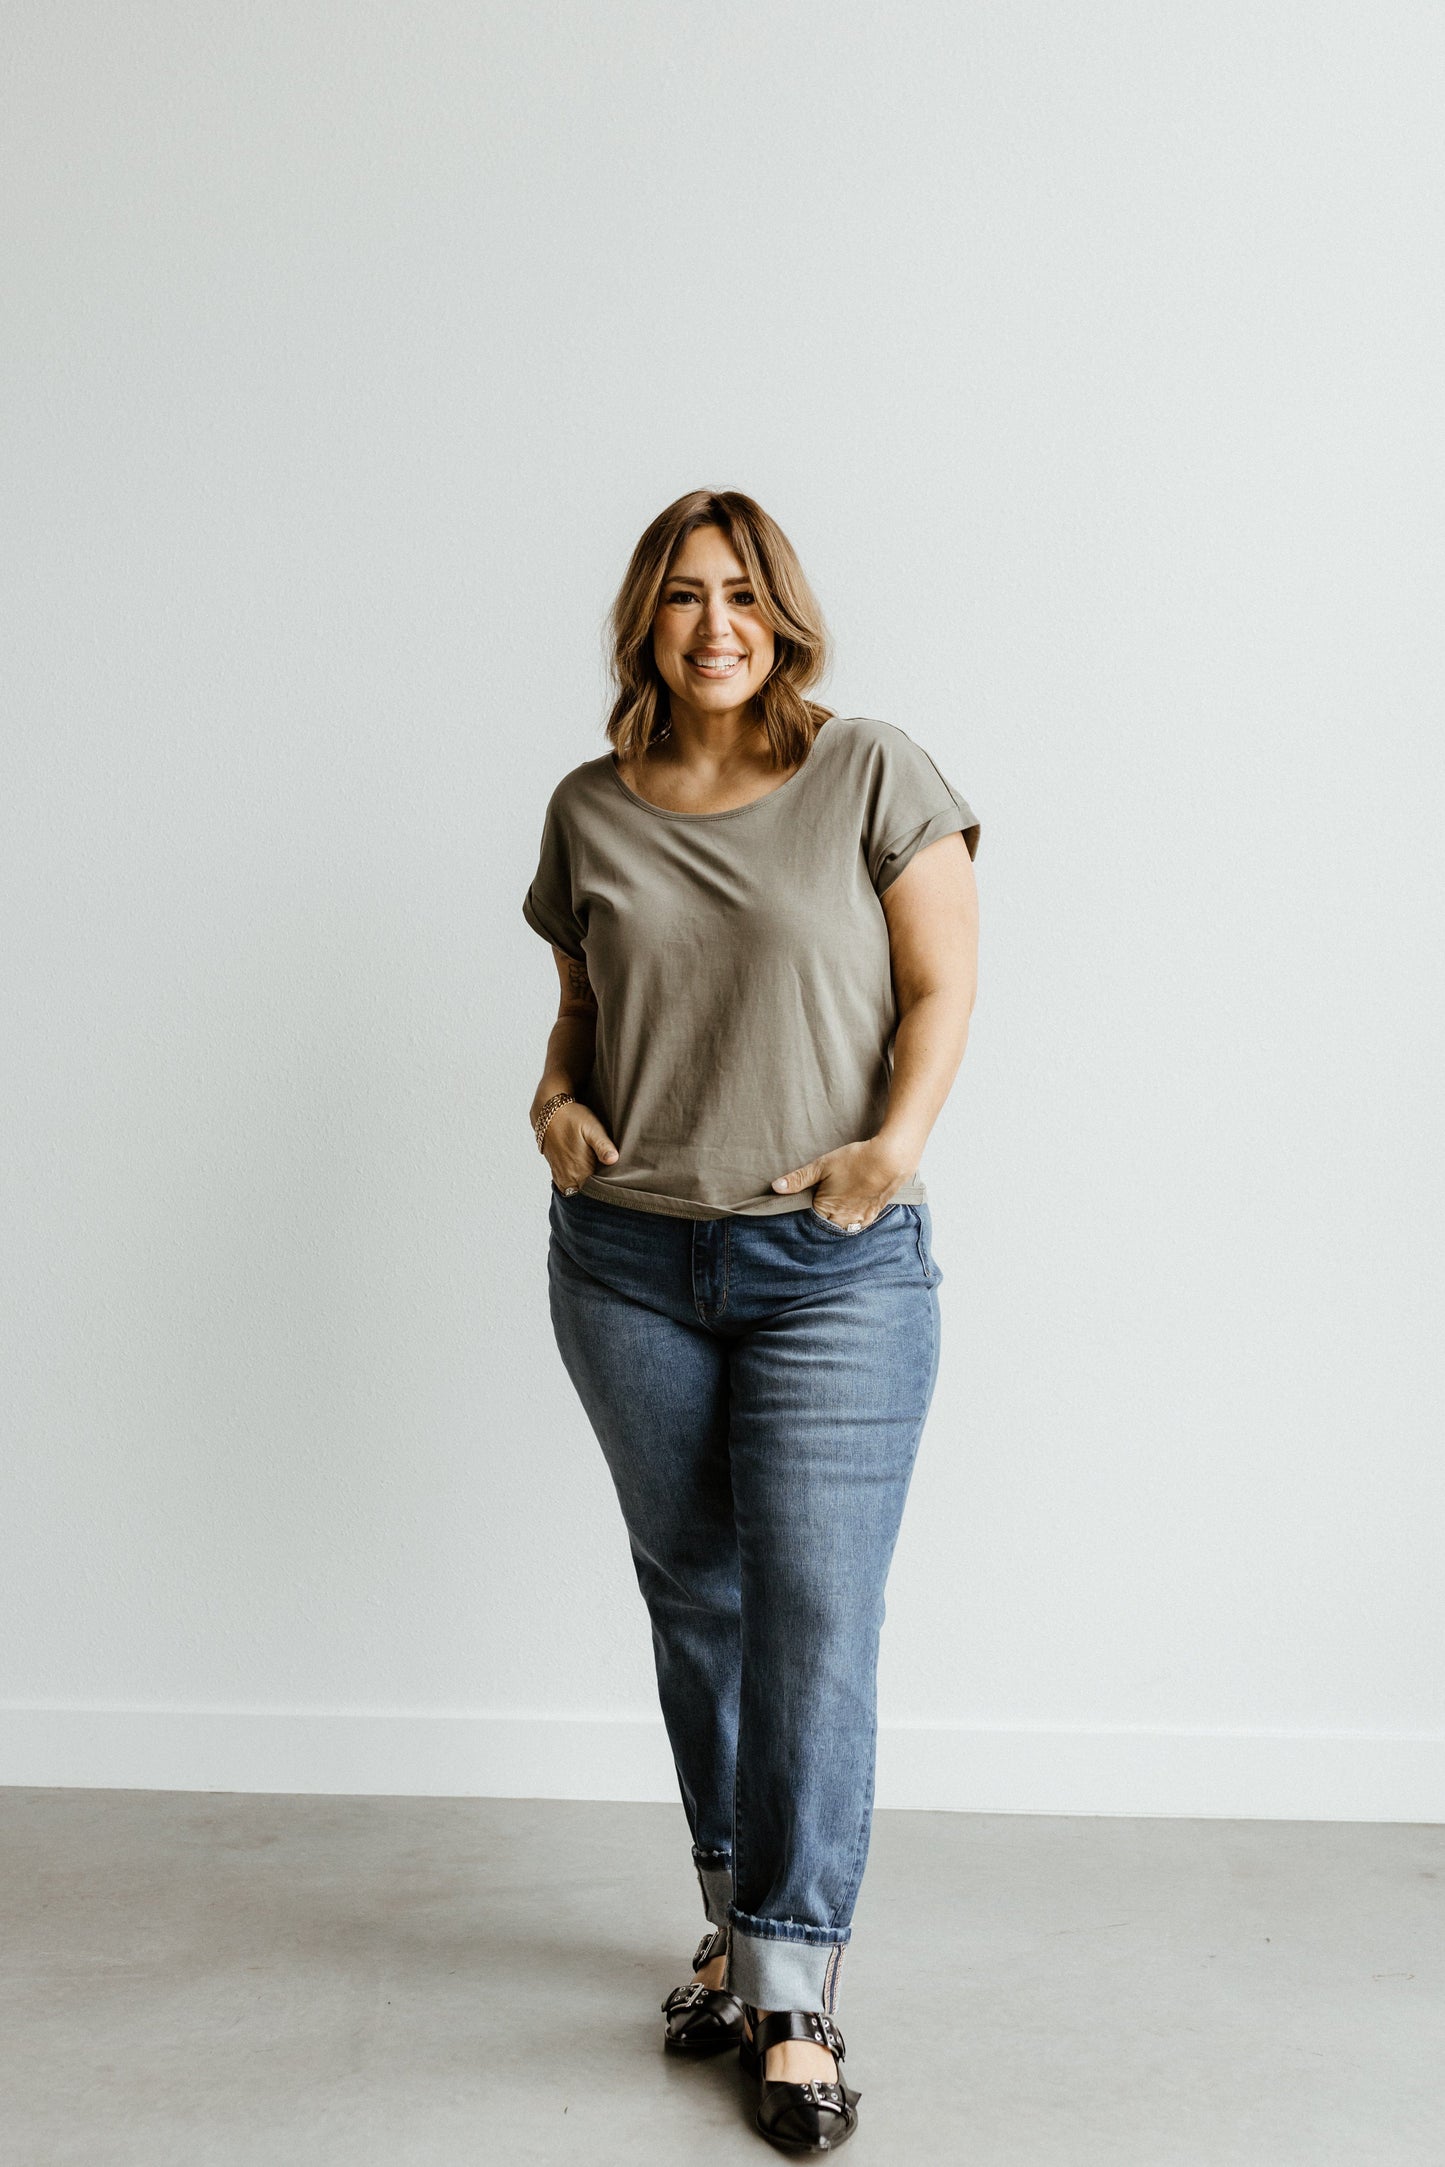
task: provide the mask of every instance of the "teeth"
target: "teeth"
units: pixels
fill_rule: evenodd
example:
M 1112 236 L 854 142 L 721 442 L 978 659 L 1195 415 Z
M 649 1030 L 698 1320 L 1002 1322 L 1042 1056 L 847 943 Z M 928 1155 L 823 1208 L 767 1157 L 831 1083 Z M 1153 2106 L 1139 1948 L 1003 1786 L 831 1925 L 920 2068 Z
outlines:
M 716 659 L 692 657 L 693 666 L 709 674 L 729 674 L 740 665 L 742 657 L 732 657 Z

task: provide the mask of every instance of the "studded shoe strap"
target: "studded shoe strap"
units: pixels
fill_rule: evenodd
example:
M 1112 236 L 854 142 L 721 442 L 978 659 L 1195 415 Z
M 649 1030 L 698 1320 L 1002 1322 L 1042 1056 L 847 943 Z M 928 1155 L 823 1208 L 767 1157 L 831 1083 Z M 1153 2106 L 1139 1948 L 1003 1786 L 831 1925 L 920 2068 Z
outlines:
M 765 2056 L 769 2048 L 786 2040 L 798 2039 L 811 2041 L 829 2049 L 841 2065 L 846 2052 L 843 2036 L 831 2018 L 824 2012 L 774 2011 L 756 2026 L 754 2044 L 759 2055 Z

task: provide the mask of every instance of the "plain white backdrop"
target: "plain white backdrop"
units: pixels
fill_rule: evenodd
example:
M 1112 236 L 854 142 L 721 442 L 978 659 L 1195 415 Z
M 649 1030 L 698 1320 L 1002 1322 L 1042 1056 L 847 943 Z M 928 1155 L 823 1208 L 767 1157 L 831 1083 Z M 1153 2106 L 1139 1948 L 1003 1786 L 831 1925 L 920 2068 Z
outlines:
M 0 1782 L 672 1797 L 643 1614 L 607 1474 L 552 1344 L 545 1283 L 547 1177 L 526 1122 L 556 996 L 550 955 L 519 915 L 551 786 L 605 746 L 601 622 L 638 531 L 696 485 L 752 492 L 793 536 L 837 638 L 828 703 L 902 724 L 981 814 L 982 984 L 965 1066 L 925 1156 L 946 1329 L 941 1375 L 888 1596 L 880 1802 L 1004 1810 L 1445 1819 L 1441 753 L 1443 16 L 1438 6 L 833 4 L 75 4 L 13 0 L 3 23 L 3 579 Z

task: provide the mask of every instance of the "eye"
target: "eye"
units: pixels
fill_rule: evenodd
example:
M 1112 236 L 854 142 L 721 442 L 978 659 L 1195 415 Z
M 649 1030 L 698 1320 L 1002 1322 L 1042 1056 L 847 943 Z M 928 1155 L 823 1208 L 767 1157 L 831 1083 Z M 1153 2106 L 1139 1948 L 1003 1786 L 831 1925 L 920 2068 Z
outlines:
M 668 590 L 665 599 L 668 603 L 685 606 L 696 605 L 700 599 L 699 590 L 682 587 L 676 587 Z M 732 605 L 747 608 L 756 607 L 756 597 L 752 589 L 742 588 L 733 592 L 729 598 Z

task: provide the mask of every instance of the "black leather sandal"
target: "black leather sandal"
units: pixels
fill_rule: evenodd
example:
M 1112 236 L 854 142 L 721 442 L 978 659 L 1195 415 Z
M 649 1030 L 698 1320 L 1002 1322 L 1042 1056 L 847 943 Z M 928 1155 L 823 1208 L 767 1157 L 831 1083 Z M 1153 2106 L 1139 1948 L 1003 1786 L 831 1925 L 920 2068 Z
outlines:
M 755 2122 L 760 2132 L 781 2149 L 821 2152 L 838 2148 L 858 2127 L 857 2107 L 861 2094 L 842 2082 L 842 2064 L 846 2050 L 841 2032 L 831 2018 L 822 2012 L 777 2011 L 760 2020 L 754 2006 L 744 2004 L 744 2014 L 752 2037 L 745 2036 L 739 2048 L 740 2067 L 760 2080 L 760 2096 Z M 768 2048 L 792 2038 L 811 2041 L 832 2051 L 838 2067 L 838 2081 L 798 2083 L 767 2079 L 763 2074 Z
M 660 2008 L 666 2019 L 664 2046 L 668 2051 L 696 2056 L 712 2055 L 739 2045 L 743 2037 L 743 2004 L 740 1998 L 723 1989 L 710 1988 L 697 1979 L 672 1990 Z M 700 1943 L 691 1967 L 695 1973 L 727 1948 L 727 1929 L 721 1926 L 710 1930 Z

